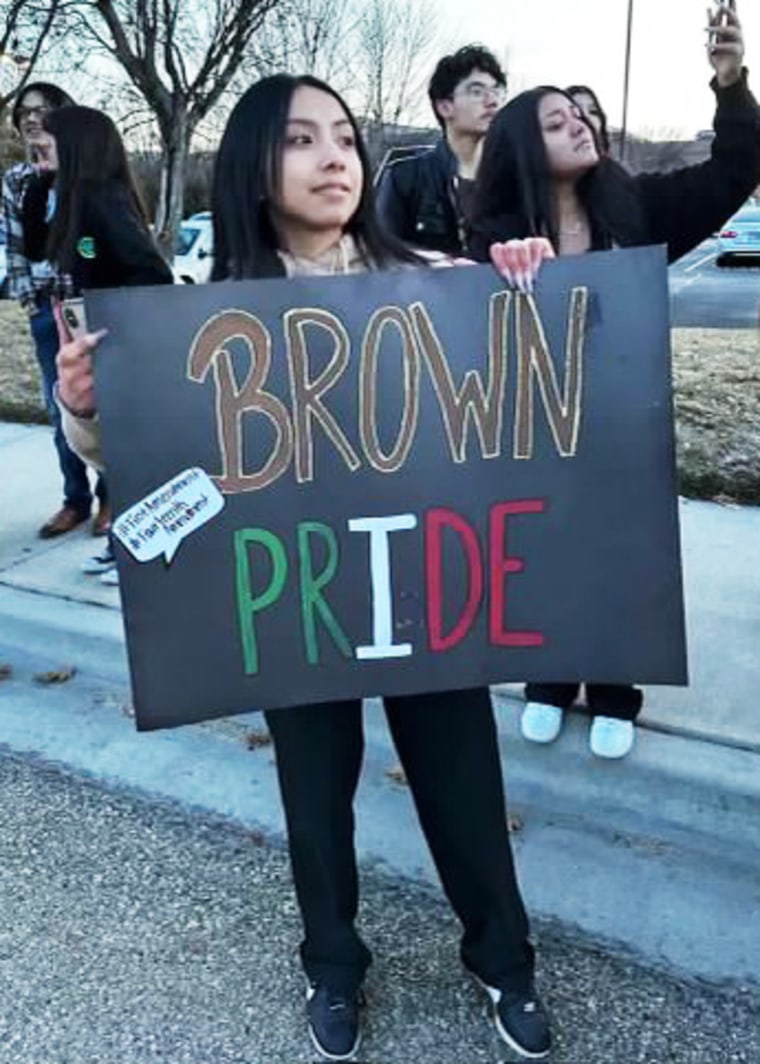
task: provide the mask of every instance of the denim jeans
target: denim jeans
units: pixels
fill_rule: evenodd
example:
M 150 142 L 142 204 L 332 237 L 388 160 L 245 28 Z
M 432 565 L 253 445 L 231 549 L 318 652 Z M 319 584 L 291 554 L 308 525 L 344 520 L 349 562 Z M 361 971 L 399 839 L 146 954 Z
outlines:
M 39 310 L 29 319 L 38 362 L 41 370 L 44 402 L 54 431 L 54 442 L 63 479 L 63 503 L 86 515 L 91 509 L 93 494 L 90 485 L 86 465 L 68 445 L 61 427 L 60 413 L 53 396 L 53 391 L 57 378 L 56 355 L 59 347 L 57 330 L 49 299 L 40 297 L 38 302 Z M 94 493 L 101 501 L 105 501 L 106 491 L 104 479 L 99 475 Z

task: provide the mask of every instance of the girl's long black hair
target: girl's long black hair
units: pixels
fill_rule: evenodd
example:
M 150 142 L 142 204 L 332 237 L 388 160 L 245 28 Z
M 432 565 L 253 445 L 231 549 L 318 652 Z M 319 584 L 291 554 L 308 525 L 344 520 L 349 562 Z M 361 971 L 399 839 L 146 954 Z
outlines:
M 532 236 L 546 236 L 557 250 L 559 241 L 551 175 L 538 115 L 540 100 L 549 93 L 568 95 L 563 89 L 545 85 L 521 93 L 504 106 L 493 119 L 485 139 L 476 185 L 468 249 L 478 260 L 488 260 L 488 247 L 495 241 Z M 632 178 L 612 160 L 603 159 L 577 182 L 577 193 L 590 219 L 593 249 L 597 250 L 638 243 L 645 226 L 640 204 L 634 193 Z
M 58 159 L 58 169 L 55 180 L 56 204 L 50 227 L 46 252 L 47 258 L 66 272 L 70 271 L 75 258 L 77 243 L 81 236 L 83 205 L 86 199 L 94 190 L 108 186 L 119 190 L 139 221 L 147 228 L 146 214 L 129 166 L 125 149 L 117 129 L 110 117 L 95 108 L 73 105 L 52 111 L 44 116 L 43 127 L 55 137 Z
M 214 233 L 214 264 L 211 280 L 271 277 L 284 275 L 284 266 L 276 253 L 281 245 L 272 220 L 272 208 L 278 203 L 282 177 L 282 159 L 288 115 L 294 93 L 302 85 L 330 94 L 341 105 L 351 123 L 364 176 L 359 206 L 345 228 L 354 238 L 368 266 L 381 268 L 401 263 L 423 263 L 417 255 L 380 226 L 375 209 L 369 158 L 356 120 L 343 100 L 329 85 L 309 75 L 295 76 L 283 73 L 266 77 L 249 88 L 239 100 L 229 117 L 216 158 L 212 196 L 212 209 Z

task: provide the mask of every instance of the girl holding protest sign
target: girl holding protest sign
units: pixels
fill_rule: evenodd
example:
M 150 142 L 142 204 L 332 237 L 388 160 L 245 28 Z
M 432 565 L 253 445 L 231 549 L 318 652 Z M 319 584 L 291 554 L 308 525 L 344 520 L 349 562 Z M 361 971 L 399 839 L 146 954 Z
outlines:
M 375 215 L 370 165 L 355 120 L 337 93 L 315 78 L 278 75 L 259 82 L 244 94 L 229 118 L 217 157 L 213 203 L 215 258 L 212 280 L 357 273 L 380 269 L 425 268 L 425 261 L 383 232 Z M 534 988 L 534 955 L 513 863 L 494 720 L 487 688 L 386 698 L 388 724 L 445 890 L 464 927 L 461 959 L 489 993 L 499 1034 L 526 1059 L 546 1057 L 550 1043 L 548 1021 Z M 295 886 L 305 931 L 300 953 L 308 981 L 307 1006 L 310 1035 L 318 1051 L 329 1060 L 349 1059 L 360 1042 L 361 987 L 372 956 L 356 930 L 358 874 L 354 840 L 353 801 L 360 774 L 364 743 L 361 701 L 357 699 L 278 709 L 266 714 L 274 741 Z M 93 408 L 91 353 L 98 337 L 91 335 L 63 346 L 59 356 L 62 398 L 84 425 Z M 91 423 L 89 456 L 97 454 L 97 431 Z
M 716 231 L 745 201 L 760 181 L 760 108 L 747 87 L 742 30 L 733 3 L 720 3 L 709 17 L 708 58 L 716 73 L 711 84 L 716 95 L 715 136 L 708 162 L 669 173 L 630 175 L 620 166 L 600 154 L 600 143 L 572 95 L 547 85 L 518 95 L 495 117 L 486 137 L 478 179 L 470 245 L 476 258 L 495 260 L 504 276 L 520 289 L 530 290 L 543 260 L 561 255 L 647 244 L 667 244 L 669 262 L 678 259 Z M 634 745 L 634 720 L 641 707 L 642 693 L 631 685 L 587 684 L 587 699 L 594 718 L 590 738 L 591 750 L 600 757 L 623 758 Z M 579 683 L 529 683 L 522 724 L 524 736 L 538 742 L 550 742 L 558 736 L 564 713 L 578 696 Z

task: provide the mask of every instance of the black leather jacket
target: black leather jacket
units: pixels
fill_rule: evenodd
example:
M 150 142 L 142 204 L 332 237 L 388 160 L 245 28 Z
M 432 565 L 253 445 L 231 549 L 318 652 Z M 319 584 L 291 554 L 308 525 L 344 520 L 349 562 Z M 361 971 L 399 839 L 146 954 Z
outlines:
M 434 250 L 450 255 L 464 254 L 464 224 L 458 214 L 456 190 L 457 162 L 445 139 L 441 138 L 436 146 L 410 158 L 404 158 L 390 164 L 382 175 L 377 192 L 379 215 L 385 227 L 405 242 L 419 248 Z

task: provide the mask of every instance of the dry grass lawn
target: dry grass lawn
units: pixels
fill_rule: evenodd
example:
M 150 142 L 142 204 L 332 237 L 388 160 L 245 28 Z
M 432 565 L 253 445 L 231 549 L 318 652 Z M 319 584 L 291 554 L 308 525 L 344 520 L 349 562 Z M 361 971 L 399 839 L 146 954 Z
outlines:
M 43 422 L 47 421 L 41 394 L 39 373 L 26 317 L 13 300 L 0 300 L 0 420 L 28 422 Z
M 760 337 L 755 330 L 716 330 L 682 329 L 673 332 L 675 397 L 677 418 L 678 458 L 682 494 L 760 505 Z M 0 419 L 29 422 L 46 420 L 39 394 L 38 374 L 26 321 L 14 303 L 0 300 Z
M 718 498 L 760 505 L 760 335 L 757 330 L 718 330 L 680 329 L 673 332 L 675 398 L 679 472 L 682 493 L 702 498 Z

